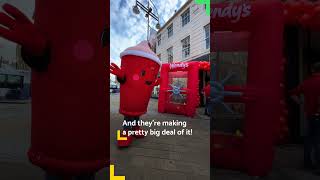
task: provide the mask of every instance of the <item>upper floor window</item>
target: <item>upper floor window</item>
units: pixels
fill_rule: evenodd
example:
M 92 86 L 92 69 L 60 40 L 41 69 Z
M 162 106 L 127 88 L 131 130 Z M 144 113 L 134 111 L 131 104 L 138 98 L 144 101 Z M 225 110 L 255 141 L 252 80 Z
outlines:
M 160 33 L 157 37 L 157 43 L 159 47 L 161 44 L 161 35 Z
M 190 56 L 190 36 L 189 36 L 185 38 L 181 41 L 182 45 L 182 58 L 186 58 Z
M 171 47 L 167 49 L 168 61 L 168 63 L 172 63 L 173 61 L 173 47 Z
M 173 24 L 170 24 L 172 25 L 169 25 L 168 29 L 167 27 L 168 34 L 168 38 L 170 38 L 173 34 Z
M 157 48 L 156 43 L 155 45 L 151 47 L 151 49 L 155 54 L 157 52 Z
M 209 24 L 205 26 L 204 25 L 205 37 L 205 41 L 206 49 L 209 49 L 210 47 L 210 24 Z
M 190 8 L 189 8 L 184 12 L 182 13 L 181 17 L 182 23 L 182 27 L 189 23 L 190 21 Z

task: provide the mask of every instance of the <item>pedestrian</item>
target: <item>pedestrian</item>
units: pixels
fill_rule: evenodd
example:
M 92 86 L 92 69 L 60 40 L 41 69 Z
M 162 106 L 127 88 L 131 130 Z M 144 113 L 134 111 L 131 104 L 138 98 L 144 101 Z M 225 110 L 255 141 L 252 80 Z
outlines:
M 211 112 L 210 103 L 211 105 L 210 90 L 210 82 L 209 80 L 206 84 L 206 85 L 203 89 L 203 94 L 204 94 L 206 99 L 205 110 L 205 115 L 206 115 L 210 116 Z
M 304 162 L 305 168 L 311 169 L 315 169 L 320 170 L 320 146 L 319 148 L 320 142 L 320 63 L 318 62 L 313 65 L 312 71 L 312 75 L 301 84 L 293 90 L 291 91 L 292 97 L 297 103 L 303 103 L 296 95 L 303 94 L 305 98 L 304 105 L 305 109 L 305 113 L 307 120 L 306 125 L 307 123 L 307 132 L 305 136 L 304 147 Z

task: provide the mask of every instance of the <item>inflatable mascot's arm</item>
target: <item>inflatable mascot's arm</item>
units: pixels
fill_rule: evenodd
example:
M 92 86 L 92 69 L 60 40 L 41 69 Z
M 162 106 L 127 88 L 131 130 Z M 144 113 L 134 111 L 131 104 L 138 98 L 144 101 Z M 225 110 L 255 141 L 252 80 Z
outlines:
M 36 25 L 31 22 L 26 15 L 25 15 L 15 7 L 8 4 L 4 4 L 3 9 L 6 13 L 0 11 L 0 25 L 5 26 L 0 28 L 0 36 L 8 40 L 16 43 L 22 46 L 22 56 L 24 60 L 29 66 L 35 70 L 40 71 L 46 70 L 49 63 L 49 53 L 48 42 L 44 35 L 36 26 Z
M 110 69 L 110 73 L 115 75 L 119 83 L 121 84 L 125 83 L 126 79 L 125 75 L 124 70 L 119 68 L 116 64 L 112 63 L 111 62 Z

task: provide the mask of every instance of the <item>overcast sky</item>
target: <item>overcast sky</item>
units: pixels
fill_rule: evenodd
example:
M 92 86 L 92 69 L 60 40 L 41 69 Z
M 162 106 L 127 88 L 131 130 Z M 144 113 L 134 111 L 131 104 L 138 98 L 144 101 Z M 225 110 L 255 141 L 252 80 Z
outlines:
M 146 15 L 140 11 L 140 15 L 137 15 L 132 12 L 132 8 L 135 4 L 135 0 L 118 0 L 116 1 L 111 1 L 110 7 L 111 11 L 110 18 L 111 23 L 110 36 L 110 45 L 111 61 L 120 64 L 120 58 L 119 56 L 122 51 L 128 47 L 135 45 L 141 41 L 147 39 L 147 20 L 144 16 Z M 188 0 L 153 0 L 154 3 L 158 11 L 160 18 L 160 24 L 162 25 L 174 14 L 175 10 L 177 10 Z M 143 4 L 147 5 L 147 0 L 138 0 Z M 153 20 L 153 28 L 157 22 L 154 21 Z
M 119 56 L 122 51 L 128 47 L 135 45 L 141 41 L 146 40 L 147 34 L 146 35 L 147 27 L 147 20 L 142 12 L 138 16 L 132 12 L 132 7 L 135 3 L 135 0 L 110 0 L 110 20 L 111 24 L 110 31 L 110 43 L 111 61 L 116 62 L 118 65 L 120 62 L 120 58 Z M 179 9 L 187 0 L 153 0 L 160 18 L 160 24 L 162 25 L 173 15 L 175 10 Z M 17 7 L 25 13 L 31 18 L 34 10 L 34 0 L 0 0 L 1 7 L 5 3 L 9 3 Z M 15 59 L 16 54 L 15 51 L 16 46 L 14 43 L 7 41 L 0 37 L 0 55 L 5 57 L 9 59 Z M 147 5 L 147 0 L 140 0 L 143 4 Z M 154 27 L 156 23 L 155 21 L 152 21 L 152 26 Z
M 2 12 L 2 5 L 5 3 L 9 3 L 17 7 L 29 17 L 32 17 L 34 10 L 34 0 L 0 0 L 0 8 Z M 8 41 L 0 37 L 0 56 L 2 56 L 6 58 L 8 60 L 15 60 L 16 56 L 16 44 Z

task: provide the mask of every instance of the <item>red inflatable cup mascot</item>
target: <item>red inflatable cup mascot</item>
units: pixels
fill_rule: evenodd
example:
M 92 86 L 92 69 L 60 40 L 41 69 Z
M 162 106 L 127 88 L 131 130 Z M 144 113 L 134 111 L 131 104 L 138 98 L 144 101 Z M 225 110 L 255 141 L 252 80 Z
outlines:
M 107 21 L 106 15 L 107 5 L 106 1 L 96 1 L 84 0 L 80 1 L 72 0 L 65 1 L 59 0 L 35 0 L 34 23 L 16 8 L 8 4 L 3 5 L 3 10 L 0 14 L 0 36 L 21 45 L 21 54 L 23 59 L 32 69 L 32 119 L 31 146 L 27 154 L 31 162 L 45 170 L 49 179 L 93 179 L 95 172 L 109 165 L 109 126 L 107 105 L 108 101 L 105 71 L 106 48 L 101 40 L 106 39 L 103 35 Z
M 140 116 L 146 113 L 149 100 L 151 96 L 152 91 L 155 86 L 159 84 L 158 74 L 161 64 L 159 59 L 156 55 L 151 49 L 147 41 L 144 41 L 134 47 L 130 47 L 120 54 L 121 60 L 121 69 L 116 65 L 113 62 L 110 67 L 110 72 L 115 75 L 120 83 L 120 108 L 119 112 L 125 116 L 125 121 L 138 121 Z M 127 136 L 127 140 L 118 140 L 118 147 L 128 147 L 131 143 L 133 139 L 131 136 Z M 124 131 L 133 130 L 139 130 L 138 125 L 133 127 L 124 127 Z M 142 136 L 134 136 L 137 138 L 144 137 Z

